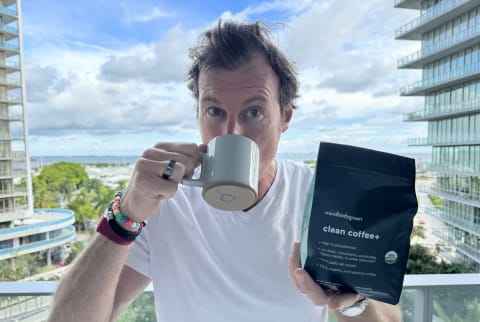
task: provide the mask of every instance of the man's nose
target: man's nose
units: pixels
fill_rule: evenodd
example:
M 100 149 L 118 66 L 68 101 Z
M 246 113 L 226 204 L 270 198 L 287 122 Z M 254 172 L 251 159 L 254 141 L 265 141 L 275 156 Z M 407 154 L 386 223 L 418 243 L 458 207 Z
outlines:
M 243 135 L 243 131 L 242 127 L 237 120 L 229 120 L 229 122 L 227 124 L 226 133 L 224 134 L 232 134 L 239 135 Z

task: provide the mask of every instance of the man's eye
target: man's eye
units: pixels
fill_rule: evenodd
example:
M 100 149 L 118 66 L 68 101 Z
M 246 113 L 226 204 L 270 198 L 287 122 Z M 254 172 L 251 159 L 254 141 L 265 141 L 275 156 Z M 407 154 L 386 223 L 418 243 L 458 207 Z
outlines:
M 257 108 L 252 108 L 247 111 L 247 116 L 250 118 L 256 118 L 260 116 L 261 116 L 261 109 Z
M 224 111 L 221 109 L 217 107 L 211 107 L 207 109 L 208 114 L 212 116 L 222 116 L 224 115 Z

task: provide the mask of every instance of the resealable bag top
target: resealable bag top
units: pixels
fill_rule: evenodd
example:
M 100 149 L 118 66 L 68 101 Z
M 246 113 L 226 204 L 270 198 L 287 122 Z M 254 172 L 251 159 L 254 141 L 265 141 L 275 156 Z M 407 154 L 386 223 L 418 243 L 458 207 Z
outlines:
M 315 173 L 308 196 L 303 219 L 301 256 L 303 267 L 321 287 L 328 291 L 336 291 L 357 293 L 369 298 L 396 305 L 400 297 L 409 251 L 413 219 L 418 207 L 415 189 L 415 160 L 410 158 L 378 151 L 345 145 L 321 142 L 319 148 Z

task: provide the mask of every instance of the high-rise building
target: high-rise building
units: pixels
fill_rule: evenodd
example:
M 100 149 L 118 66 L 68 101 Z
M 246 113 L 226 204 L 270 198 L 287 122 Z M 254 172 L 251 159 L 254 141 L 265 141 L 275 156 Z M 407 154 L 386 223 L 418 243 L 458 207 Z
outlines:
M 33 209 L 32 179 L 28 143 L 28 133 L 25 88 L 21 22 L 21 7 L 20 0 L 0 0 L 0 260 L 10 259 L 22 255 L 30 253 L 42 253 L 47 263 L 61 251 L 61 246 L 74 239 L 75 231 L 72 225 L 74 219 L 73 212 L 67 210 L 49 209 Z
M 403 116 L 405 121 L 427 121 L 428 129 L 427 137 L 409 139 L 409 146 L 432 146 L 431 169 L 435 175 L 435 181 L 428 193 L 442 199 L 441 207 L 427 209 L 428 214 L 438 218 L 445 223 L 445 227 L 434 231 L 435 235 L 445 241 L 455 251 L 452 260 L 462 260 L 471 264 L 480 272 L 480 0 L 395 0 L 394 7 L 419 10 L 419 16 L 396 30 L 395 39 L 414 40 L 420 41 L 420 50 L 398 60 L 398 68 L 421 69 L 422 79 L 400 89 L 400 96 L 424 96 L 424 106 L 416 111 Z

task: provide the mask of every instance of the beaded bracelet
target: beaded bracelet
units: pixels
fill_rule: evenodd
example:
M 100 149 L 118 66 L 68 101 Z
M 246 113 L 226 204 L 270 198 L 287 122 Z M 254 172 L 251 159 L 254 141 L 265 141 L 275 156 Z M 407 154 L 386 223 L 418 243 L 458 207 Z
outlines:
M 127 217 L 121 213 L 120 208 L 120 201 L 123 194 L 120 190 L 115 195 L 114 199 L 107 208 L 105 213 L 105 217 L 109 220 L 114 219 L 119 222 L 123 223 L 128 226 L 134 229 L 139 230 L 146 226 L 147 221 L 137 222 Z

